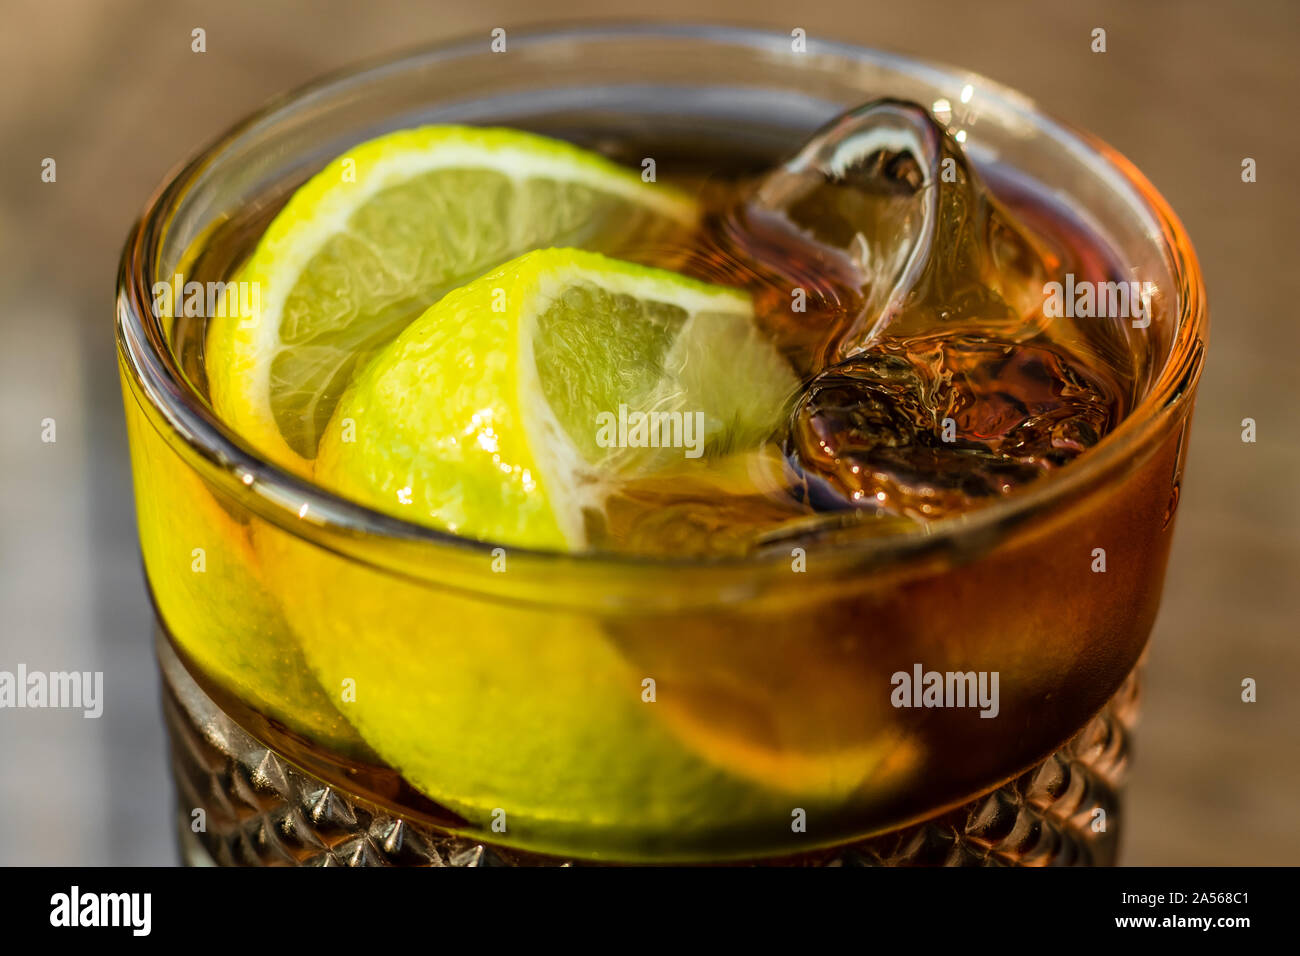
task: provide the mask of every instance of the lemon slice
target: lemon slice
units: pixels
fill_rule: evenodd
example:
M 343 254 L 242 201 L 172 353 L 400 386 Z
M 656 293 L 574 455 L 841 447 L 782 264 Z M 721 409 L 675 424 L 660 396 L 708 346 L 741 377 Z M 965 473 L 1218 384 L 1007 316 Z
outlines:
M 643 182 L 638 174 L 569 144 L 514 130 L 433 126 L 395 132 L 360 145 L 338 158 L 297 191 L 267 230 L 236 280 L 243 283 L 238 308 L 222 309 L 211 319 L 206 345 L 207 370 L 215 411 L 264 455 L 309 477 L 320 436 L 354 371 L 441 296 L 522 252 L 552 244 L 616 252 L 630 244 L 655 244 L 692 227 L 699 214 L 693 200 L 668 186 Z
M 707 469 L 715 458 L 760 443 L 778 427 L 799 385 L 791 368 L 755 327 L 747 294 L 579 250 L 554 249 L 531 252 L 445 297 L 416 321 L 362 372 L 342 400 L 321 444 L 315 479 L 330 488 L 392 514 L 466 535 L 510 544 L 555 550 L 579 550 L 587 543 L 587 522 L 613 484 L 676 464 Z

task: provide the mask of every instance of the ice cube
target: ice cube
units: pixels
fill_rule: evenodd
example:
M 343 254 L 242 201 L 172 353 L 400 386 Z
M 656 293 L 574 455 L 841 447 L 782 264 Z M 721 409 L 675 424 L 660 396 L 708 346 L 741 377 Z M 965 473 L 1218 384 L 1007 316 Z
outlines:
M 847 113 L 821 129 L 793 158 L 764 178 L 748 201 L 735 211 L 739 231 L 766 239 L 749 245 L 761 255 L 763 244 L 780 249 L 802 244 L 806 251 L 783 256 L 790 263 L 815 262 L 824 281 L 858 292 L 855 310 L 825 352 L 832 363 L 858 355 L 885 335 L 904 338 L 939 329 L 955 332 L 976 329 L 1016 340 L 1035 333 L 1047 271 L 1041 253 L 986 190 L 955 139 L 920 105 L 882 98 Z M 771 268 L 782 269 L 781 257 L 762 256 Z
M 930 520 L 976 507 L 1067 463 L 1101 438 L 1121 413 L 1120 389 L 1045 340 L 1018 343 L 975 334 L 916 338 L 906 343 L 891 339 L 821 373 L 809 384 L 793 414 L 786 451 L 805 475 L 818 508 L 860 508 Z

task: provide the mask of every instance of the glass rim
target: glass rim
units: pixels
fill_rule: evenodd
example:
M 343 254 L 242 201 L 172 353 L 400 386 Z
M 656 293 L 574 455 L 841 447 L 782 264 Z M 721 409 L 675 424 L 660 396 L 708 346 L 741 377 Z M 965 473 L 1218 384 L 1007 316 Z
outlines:
M 182 198 L 214 159 L 233 142 L 272 122 L 283 110 L 393 72 L 486 55 L 481 36 L 459 38 L 379 56 L 328 73 L 273 98 L 173 169 L 151 196 L 128 237 L 119 264 L 116 321 L 119 352 L 132 379 L 190 453 L 226 474 L 244 492 L 259 496 L 284 530 L 301 535 L 302 522 L 381 539 L 456 549 L 489 557 L 499 547 L 516 556 L 591 566 L 696 569 L 707 567 L 758 567 L 789 560 L 781 549 L 736 556 L 693 557 L 542 550 L 471 538 L 401 519 L 338 495 L 265 459 L 220 419 L 183 374 L 149 305 L 152 276 L 166 227 Z M 1180 220 L 1157 190 L 1133 164 L 1109 144 L 1044 112 L 1026 95 L 966 69 L 858 45 L 809 38 L 806 56 L 828 55 L 877 66 L 931 83 L 978 82 L 986 103 L 1016 115 L 1059 146 L 1086 158 L 1088 167 L 1157 225 L 1145 238 L 1158 243 L 1175 281 L 1177 323 L 1168 353 L 1154 381 L 1121 423 L 1077 461 L 1026 488 L 968 512 L 936 520 L 905 533 L 791 541 L 810 551 L 875 562 L 977 543 L 986 546 L 1031 518 L 1070 501 L 1116 471 L 1139 464 L 1167 421 L 1187 411 L 1203 366 L 1208 320 L 1203 279 L 1194 249 Z M 514 48 L 608 40 L 672 40 L 746 48 L 754 52 L 789 53 L 790 35 L 775 31 L 726 25 L 611 22 L 537 25 L 509 34 Z

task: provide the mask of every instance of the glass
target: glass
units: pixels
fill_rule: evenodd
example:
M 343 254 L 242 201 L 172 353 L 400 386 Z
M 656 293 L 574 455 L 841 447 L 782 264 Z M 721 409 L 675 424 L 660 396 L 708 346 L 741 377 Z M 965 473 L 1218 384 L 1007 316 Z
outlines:
M 529 862 L 557 858 L 610 861 L 837 860 L 864 862 L 1113 862 L 1118 827 L 1116 797 L 1135 700 L 1135 672 L 1158 607 L 1207 321 L 1200 272 L 1183 229 L 1156 191 L 1115 151 L 1040 114 L 1029 101 L 976 75 L 871 51 L 816 42 L 797 54 L 786 36 L 723 28 L 603 27 L 509 37 L 508 70 L 482 39 L 436 48 L 329 79 L 278 100 L 212 145 L 161 188 L 126 244 L 117 299 L 119 351 L 143 557 L 158 619 L 185 856 L 192 862 Z M 753 151 L 780 158 L 836 113 L 880 95 L 950 105 L 969 155 L 997 190 L 1001 169 L 1072 210 L 1140 279 L 1157 285 L 1153 320 L 1135 346 L 1139 398 L 1131 414 L 1095 448 L 1060 474 L 981 510 L 931 523 L 925 533 L 874 537 L 849 530 L 808 545 L 800 574 L 789 554 L 707 561 L 538 553 L 510 548 L 504 574 L 493 546 L 401 522 L 339 498 L 262 460 L 214 416 L 199 388 L 202 362 L 151 309 L 151 289 L 220 247 L 213 237 L 263 224 L 308 175 L 358 141 L 420 122 L 459 122 L 519 127 L 592 145 Z M 923 671 L 999 673 L 999 714 L 891 706 L 892 674 Z

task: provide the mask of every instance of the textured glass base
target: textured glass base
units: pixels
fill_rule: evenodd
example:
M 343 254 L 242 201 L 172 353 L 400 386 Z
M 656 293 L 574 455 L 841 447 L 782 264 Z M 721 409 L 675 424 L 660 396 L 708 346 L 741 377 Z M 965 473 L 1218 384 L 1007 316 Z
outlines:
M 178 792 L 178 823 L 182 858 L 188 865 L 412 865 L 435 866 L 566 865 L 564 860 L 493 846 L 402 818 L 302 772 L 237 726 L 194 682 L 174 656 L 164 662 L 164 704 Z M 766 864 L 812 866 L 973 866 L 1113 865 L 1117 857 L 1119 794 L 1137 708 L 1138 683 L 1136 670 L 1102 711 L 1055 755 L 996 790 L 928 821 L 854 843 L 794 857 L 759 861 Z M 204 830 L 194 832 L 194 809 L 203 809 Z M 171 656 L 164 643 L 159 653 Z

